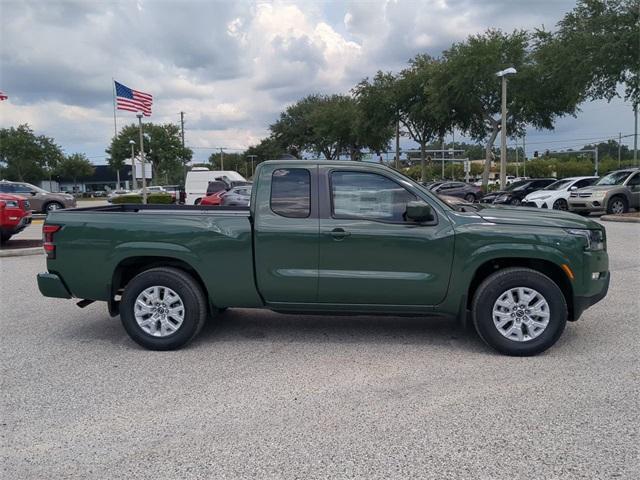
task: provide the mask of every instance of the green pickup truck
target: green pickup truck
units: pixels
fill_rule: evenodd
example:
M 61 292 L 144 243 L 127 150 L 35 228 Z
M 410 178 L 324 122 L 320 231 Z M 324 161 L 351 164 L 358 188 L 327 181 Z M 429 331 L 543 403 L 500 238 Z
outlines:
M 42 229 L 48 272 L 37 275 L 39 288 L 46 297 L 77 298 L 81 307 L 95 301 L 105 301 L 112 316 L 120 315 L 124 327 L 135 342 L 154 350 L 178 349 L 196 336 L 207 319 L 229 307 L 262 308 L 289 313 L 422 315 L 456 317 L 464 324 L 470 319 L 482 339 L 494 349 L 509 355 L 534 355 L 554 345 L 569 321 L 577 320 L 585 309 L 605 297 L 610 279 L 604 227 L 595 222 L 571 213 L 524 208 L 463 204 L 454 208 L 406 176 L 384 166 L 362 162 L 281 160 L 264 162 L 257 169 L 249 208 L 159 205 L 115 205 L 50 212 Z

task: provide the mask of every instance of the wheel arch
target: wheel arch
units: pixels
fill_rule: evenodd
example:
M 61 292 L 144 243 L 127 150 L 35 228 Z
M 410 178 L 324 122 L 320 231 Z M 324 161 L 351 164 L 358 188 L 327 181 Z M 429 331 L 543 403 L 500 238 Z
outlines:
M 521 257 L 497 257 L 485 261 L 476 268 L 467 289 L 466 302 L 466 308 L 470 309 L 475 293 L 482 282 L 493 273 L 506 268 L 518 267 L 527 268 L 537 271 L 547 276 L 558 285 L 565 298 L 568 310 L 568 321 L 574 321 L 573 294 L 573 287 L 567 275 L 563 270 L 561 266 L 549 260 L 537 258 Z
M 206 298 L 209 308 L 213 308 L 207 286 L 198 270 L 188 262 L 182 259 L 165 255 L 138 255 L 124 258 L 116 265 L 111 276 L 111 293 L 109 301 L 109 311 L 112 316 L 116 316 L 119 312 L 119 300 L 116 300 L 116 296 L 120 296 L 125 287 L 134 277 L 143 272 L 154 268 L 163 267 L 177 268 L 192 276 L 200 286 Z

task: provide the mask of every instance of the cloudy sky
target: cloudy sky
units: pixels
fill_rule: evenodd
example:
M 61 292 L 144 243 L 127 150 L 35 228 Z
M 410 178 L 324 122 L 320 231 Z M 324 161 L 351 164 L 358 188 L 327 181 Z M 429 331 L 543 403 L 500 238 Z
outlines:
M 195 160 L 204 160 L 215 146 L 239 150 L 259 141 L 284 107 L 310 92 L 347 92 L 356 82 L 380 69 L 398 71 L 417 53 L 426 52 L 436 56 L 453 42 L 493 26 L 506 30 L 544 26 L 549 30 L 575 2 L 567 0 L 483 0 L 275 1 L 191 1 L 163 0 L 109 1 L 0 1 L 0 89 L 9 95 L 9 101 L 0 103 L 0 127 L 29 123 L 36 131 L 54 137 L 67 153 L 84 152 L 96 163 L 104 163 L 104 149 L 113 134 L 112 77 L 128 86 L 154 94 L 154 122 L 179 122 L 179 111 L 185 111 L 187 144 L 195 150 Z M 554 132 L 529 132 L 527 150 L 580 146 L 591 140 L 633 133 L 633 116 L 629 105 L 616 101 L 585 104 L 578 118 L 561 119 Z M 117 120 L 119 127 L 136 119 L 135 114 L 119 110 Z

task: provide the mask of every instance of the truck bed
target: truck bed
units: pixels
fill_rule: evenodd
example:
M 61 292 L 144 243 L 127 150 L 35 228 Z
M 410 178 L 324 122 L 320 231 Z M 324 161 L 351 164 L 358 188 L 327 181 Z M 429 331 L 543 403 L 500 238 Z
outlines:
M 121 267 L 157 260 L 159 264 L 168 261 L 189 266 L 194 269 L 204 285 L 210 288 L 212 301 L 219 307 L 239 305 L 263 305 L 255 286 L 253 262 L 252 228 L 248 207 L 119 204 L 54 211 L 48 215 L 46 223 L 61 225 L 62 229 L 55 234 L 56 258 L 47 261 L 49 272 L 60 274 L 73 297 L 95 300 L 110 300 L 117 289 L 117 274 Z

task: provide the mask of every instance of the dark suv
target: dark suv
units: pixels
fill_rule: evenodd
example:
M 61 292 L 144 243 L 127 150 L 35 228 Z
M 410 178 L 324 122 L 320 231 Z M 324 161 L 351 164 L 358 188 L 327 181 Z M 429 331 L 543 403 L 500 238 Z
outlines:
M 478 200 L 482 195 L 482 191 L 480 187 L 468 183 L 451 181 L 449 182 L 443 182 L 429 189 L 440 195 L 444 195 L 462 198 L 467 202 L 472 203 Z
M 521 204 L 525 196 L 531 193 L 544 188 L 557 180 L 553 178 L 541 178 L 537 179 L 531 179 L 514 182 L 503 190 L 489 193 L 480 200 L 481 203 L 488 203 L 519 206 Z

